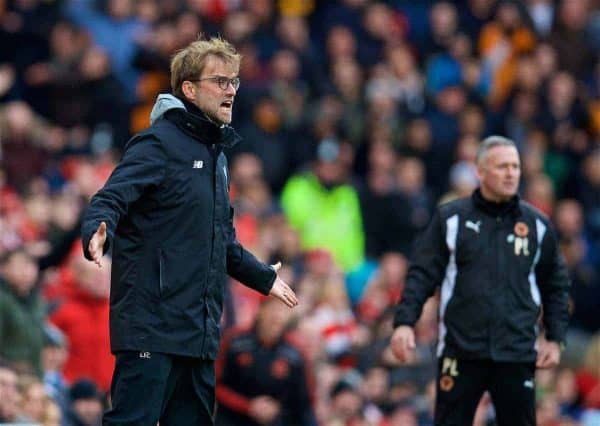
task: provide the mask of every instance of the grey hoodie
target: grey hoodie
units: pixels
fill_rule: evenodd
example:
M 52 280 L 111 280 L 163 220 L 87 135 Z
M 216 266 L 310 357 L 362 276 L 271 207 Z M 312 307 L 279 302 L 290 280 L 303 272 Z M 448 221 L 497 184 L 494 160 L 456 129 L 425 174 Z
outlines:
M 150 117 L 150 124 L 152 124 L 169 110 L 174 109 L 186 109 L 182 101 L 173 95 L 171 94 L 159 94 L 151 112 Z

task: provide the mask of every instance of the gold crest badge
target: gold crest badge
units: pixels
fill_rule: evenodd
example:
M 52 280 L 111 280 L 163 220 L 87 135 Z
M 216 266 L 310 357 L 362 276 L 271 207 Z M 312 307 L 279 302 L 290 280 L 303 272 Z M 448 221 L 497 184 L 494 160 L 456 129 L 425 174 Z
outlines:
M 527 236 L 529 231 L 529 229 L 526 223 L 522 222 L 517 222 L 514 228 L 514 232 L 517 236 L 522 238 Z
M 440 390 L 445 391 L 443 392 L 448 392 L 453 388 L 454 384 L 454 380 L 451 376 L 447 375 L 445 375 L 440 378 Z

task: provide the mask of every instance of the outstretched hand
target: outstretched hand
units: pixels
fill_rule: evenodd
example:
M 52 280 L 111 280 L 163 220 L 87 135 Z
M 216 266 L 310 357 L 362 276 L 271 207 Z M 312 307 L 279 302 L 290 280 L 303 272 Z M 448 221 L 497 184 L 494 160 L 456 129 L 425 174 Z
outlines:
M 88 246 L 88 250 L 92 258 L 92 261 L 98 265 L 98 267 L 102 267 L 101 263 L 101 259 L 103 255 L 103 250 L 105 242 L 107 237 L 106 230 L 106 223 L 102 221 L 97 230 L 92 237 L 90 241 Z
M 293 290 L 277 275 L 274 283 L 270 291 L 269 295 L 279 299 L 280 300 L 289 307 L 292 308 L 298 305 L 298 300 Z M 276 265 L 271 265 L 276 274 L 282 265 L 279 261 Z

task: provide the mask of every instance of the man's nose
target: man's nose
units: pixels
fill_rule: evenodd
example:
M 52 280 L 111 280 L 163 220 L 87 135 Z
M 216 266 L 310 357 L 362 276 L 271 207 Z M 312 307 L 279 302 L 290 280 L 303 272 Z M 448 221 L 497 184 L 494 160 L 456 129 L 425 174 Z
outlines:
M 227 89 L 226 87 L 225 93 L 228 94 L 235 95 L 237 91 L 234 86 L 232 81 L 228 82 Z

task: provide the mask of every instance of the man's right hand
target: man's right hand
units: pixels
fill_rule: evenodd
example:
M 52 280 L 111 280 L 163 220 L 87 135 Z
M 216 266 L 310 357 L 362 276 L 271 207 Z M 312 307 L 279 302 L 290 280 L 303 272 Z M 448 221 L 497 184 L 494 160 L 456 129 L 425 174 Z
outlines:
M 415 358 L 415 337 L 413 328 L 409 326 L 403 325 L 396 328 L 391 339 L 391 347 L 393 355 L 401 362 L 412 362 Z
M 252 399 L 250 403 L 249 415 L 257 422 L 265 425 L 273 422 L 279 414 L 280 410 L 280 405 L 278 401 L 271 397 L 266 395 L 262 395 Z
M 92 258 L 92 261 L 101 267 L 101 259 L 103 255 L 103 250 L 105 242 L 107 237 L 106 230 L 106 223 L 102 221 L 97 230 L 92 237 L 90 241 L 88 246 L 88 250 Z

